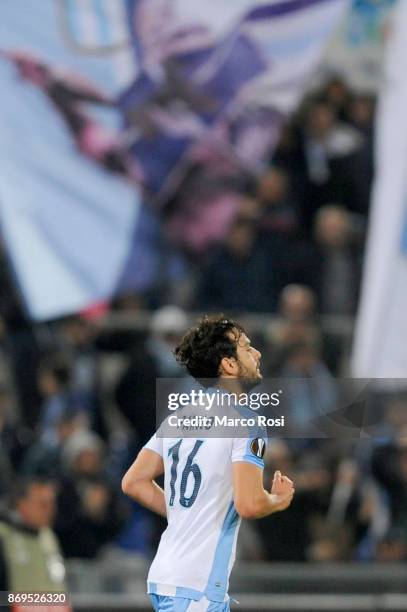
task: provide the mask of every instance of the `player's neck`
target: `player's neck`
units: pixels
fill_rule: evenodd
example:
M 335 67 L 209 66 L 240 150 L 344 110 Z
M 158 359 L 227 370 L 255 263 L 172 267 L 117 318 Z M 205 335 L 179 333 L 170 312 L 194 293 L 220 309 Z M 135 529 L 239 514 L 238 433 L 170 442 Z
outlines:
M 235 377 L 225 377 L 220 378 L 216 387 L 222 391 L 226 391 L 228 393 L 232 393 L 239 397 L 244 393 L 243 387 L 240 380 Z

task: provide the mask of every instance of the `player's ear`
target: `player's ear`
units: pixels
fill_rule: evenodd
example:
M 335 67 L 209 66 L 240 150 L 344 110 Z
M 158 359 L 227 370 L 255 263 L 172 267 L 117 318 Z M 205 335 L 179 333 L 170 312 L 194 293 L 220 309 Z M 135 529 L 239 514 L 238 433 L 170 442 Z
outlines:
M 238 371 L 238 367 L 236 359 L 233 357 L 224 357 L 221 361 L 219 370 L 220 374 L 220 376 L 231 376 L 236 375 Z

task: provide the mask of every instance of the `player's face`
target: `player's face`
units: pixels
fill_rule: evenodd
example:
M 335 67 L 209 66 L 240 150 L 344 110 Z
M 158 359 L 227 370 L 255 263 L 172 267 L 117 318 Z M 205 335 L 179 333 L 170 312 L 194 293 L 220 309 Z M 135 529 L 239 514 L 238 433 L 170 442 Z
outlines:
M 242 332 L 237 342 L 237 354 L 239 370 L 238 378 L 249 383 L 250 380 L 250 386 L 252 387 L 259 383 L 262 379 L 262 375 L 260 371 L 260 367 L 261 353 L 251 345 L 250 339 Z

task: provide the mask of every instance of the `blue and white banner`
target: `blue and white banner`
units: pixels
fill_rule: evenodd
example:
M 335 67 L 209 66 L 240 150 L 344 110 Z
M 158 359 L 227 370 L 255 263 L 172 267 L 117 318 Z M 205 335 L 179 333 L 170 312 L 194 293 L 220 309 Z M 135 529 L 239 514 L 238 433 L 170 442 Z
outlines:
M 120 116 L 109 104 L 109 99 L 115 96 L 121 84 L 117 82 L 114 58 L 96 57 L 76 54 L 66 42 L 59 24 L 58 2 L 51 0 L 7 0 L 0 5 L 0 200 L 1 230 L 30 314 L 35 320 L 43 320 L 78 311 L 92 303 L 108 298 L 115 290 L 130 249 L 133 232 L 140 211 L 140 202 L 136 191 L 129 181 L 102 168 L 104 152 L 115 141 L 115 132 L 120 126 Z M 75 97 L 75 91 L 83 91 L 83 99 Z M 72 129 L 83 144 L 75 142 Z M 93 149 L 93 160 L 87 152 Z
M 31 317 L 41 321 L 80 310 L 97 301 L 108 300 L 126 287 L 143 291 L 176 273 L 177 262 L 161 255 L 160 231 L 162 209 L 191 163 L 209 164 L 223 156 L 231 167 L 258 170 L 274 147 L 282 121 L 296 106 L 318 62 L 329 35 L 349 4 L 346 0 L 208 0 L 201 3 L 184 0 L 2 0 L 0 9 L 0 216 L 2 232 Z M 198 214 L 195 229 L 206 226 Z
M 405 65 L 407 54 L 407 2 L 400 0 L 395 11 L 387 52 L 384 83 L 380 99 L 377 120 L 376 177 L 374 186 L 365 263 L 362 297 L 357 322 L 353 358 L 353 375 L 362 378 L 407 378 L 407 154 L 407 82 Z
M 119 99 L 125 117 L 129 150 L 137 163 L 145 187 L 150 194 L 166 194 L 175 187 L 183 170 L 190 162 L 191 158 L 200 159 L 200 155 L 223 152 L 228 159 L 247 168 L 257 169 L 275 145 L 283 119 L 295 108 L 309 81 L 330 35 L 348 6 L 348 0 L 278 0 L 257 2 L 252 0 L 213 0 L 203 3 L 192 3 L 187 0 L 126 0 L 135 56 L 139 69 L 137 77 Z

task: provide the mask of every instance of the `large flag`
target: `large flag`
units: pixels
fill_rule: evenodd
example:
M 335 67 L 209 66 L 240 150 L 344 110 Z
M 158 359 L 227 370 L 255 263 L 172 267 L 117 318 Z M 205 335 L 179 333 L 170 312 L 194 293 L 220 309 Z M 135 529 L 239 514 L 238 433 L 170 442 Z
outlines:
M 317 64 L 329 35 L 348 5 L 349 0 L 208 0 L 199 3 L 187 0 L 3 0 L 0 5 L 0 217 L 3 236 L 30 316 L 38 321 L 76 312 L 128 288 L 144 291 L 179 273 L 180 265 L 170 248 L 164 247 L 160 232 L 165 204 L 190 164 L 207 163 L 222 154 L 230 167 L 258 169 L 272 151 L 283 119 L 295 108 Z M 205 226 L 198 214 L 192 232 Z
M 187 0 L 126 0 L 135 56 L 139 69 L 137 77 L 119 99 L 125 117 L 129 150 L 137 162 L 145 187 L 150 194 L 163 196 L 173 189 L 194 154 L 198 159 L 201 148 L 223 152 L 228 159 L 254 171 L 270 153 L 277 140 L 282 121 L 295 109 L 314 72 L 329 37 L 348 5 L 348 0 L 210 0 L 204 3 L 192 3 Z
M 395 10 L 387 51 L 385 77 L 378 110 L 377 123 L 376 176 L 373 193 L 361 302 L 357 320 L 353 358 L 353 376 L 364 378 L 406 378 L 407 374 L 407 113 L 407 80 L 406 69 L 407 47 L 407 2 L 400 0 Z

